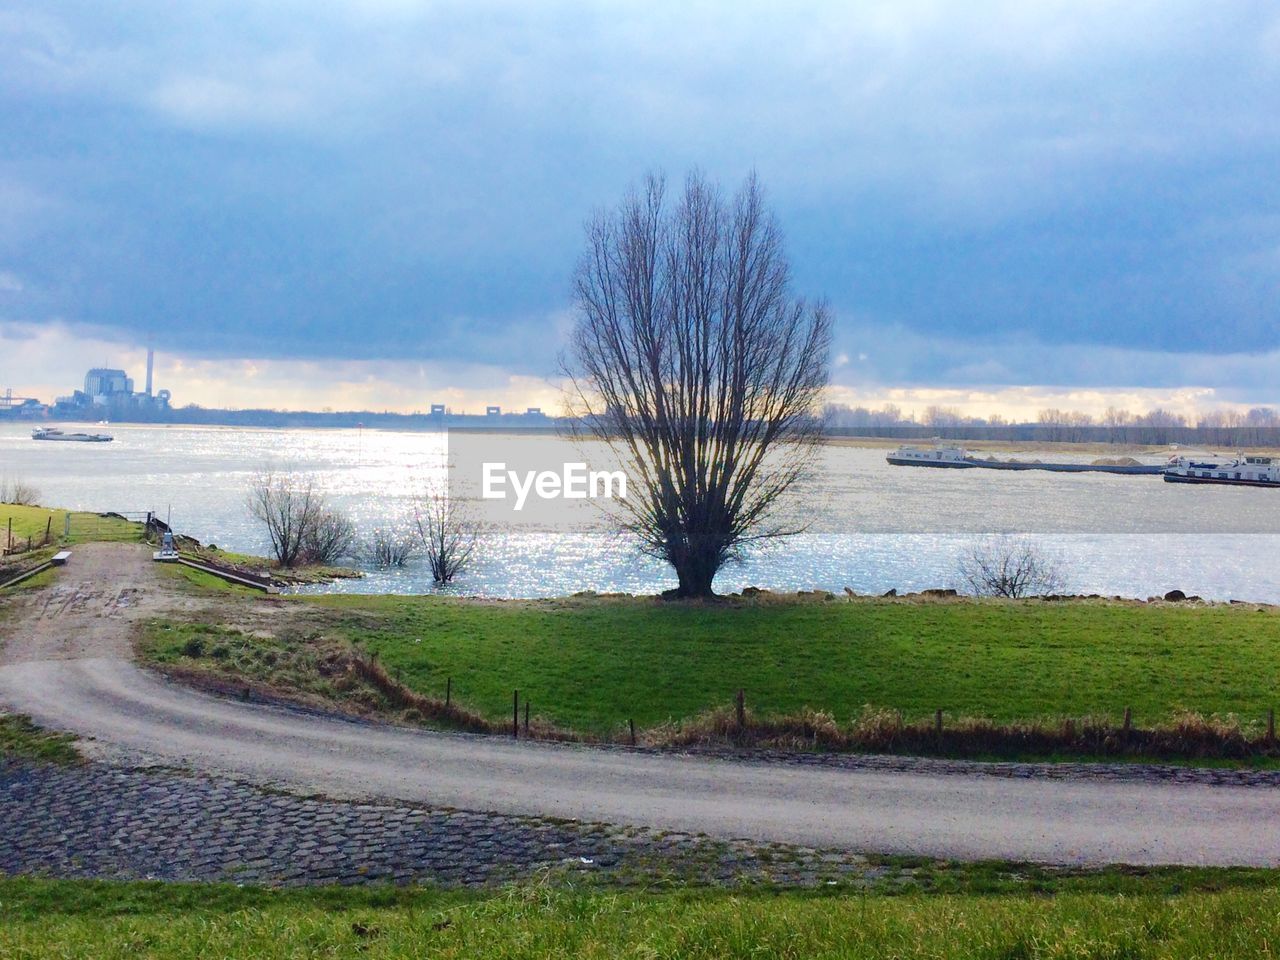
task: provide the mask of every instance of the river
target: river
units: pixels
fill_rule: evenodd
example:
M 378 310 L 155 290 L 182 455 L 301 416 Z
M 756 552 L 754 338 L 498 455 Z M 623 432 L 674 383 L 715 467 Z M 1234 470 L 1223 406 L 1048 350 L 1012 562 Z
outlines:
M 861 593 L 957 586 L 957 560 L 986 532 L 1026 533 L 1060 565 L 1072 592 L 1144 597 L 1176 588 L 1208 598 L 1280 602 L 1280 490 L 1165 484 L 1157 477 L 890 467 L 881 449 L 839 444 L 825 447 L 816 471 L 789 502 L 783 521 L 806 531 L 758 551 L 723 571 L 715 587 L 727 592 L 751 585 L 779 590 L 850 588 Z M 306 472 L 366 531 L 382 524 L 403 526 L 412 515 L 414 499 L 438 471 L 444 437 L 438 434 L 385 431 L 110 425 L 110 444 L 32 442 L 27 424 L 0 424 L 0 474 L 36 485 L 45 504 L 95 511 L 156 511 L 180 531 L 232 551 L 265 553 L 265 537 L 245 508 L 245 492 L 254 475 L 268 464 Z M 574 524 L 520 524 L 487 531 L 474 567 L 450 592 L 509 598 L 563 595 L 583 590 L 652 593 L 675 585 L 661 564 L 642 557 L 592 509 L 583 509 Z M 421 563 L 400 571 L 369 571 L 366 577 L 320 588 L 334 591 L 416 593 L 434 589 Z M 546 438 L 494 437 L 495 449 L 509 451 Z M 1018 457 L 1089 460 L 1030 452 Z

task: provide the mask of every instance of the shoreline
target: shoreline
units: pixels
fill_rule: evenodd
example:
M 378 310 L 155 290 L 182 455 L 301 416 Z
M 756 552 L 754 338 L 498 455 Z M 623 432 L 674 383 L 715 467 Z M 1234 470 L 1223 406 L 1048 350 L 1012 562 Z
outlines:
M 259 432 L 317 431 L 328 433 L 356 433 L 369 432 L 410 435 L 447 435 L 451 430 L 497 436 L 573 439 L 565 430 L 554 426 L 464 425 L 449 427 L 414 427 L 390 425 L 324 424 L 306 423 L 254 424 L 176 422 L 113 421 L 106 425 L 114 429 L 133 430 L 171 429 L 225 432 Z M 1212 453 L 1221 456 L 1242 452 L 1252 455 L 1280 456 L 1280 445 L 1241 445 L 1192 442 L 1148 444 L 1119 441 L 1067 441 L 1005 440 L 985 438 L 944 437 L 942 442 L 979 450 L 991 449 L 1013 453 L 1038 451 L 1089 454 L 1136 454 L 1154 456 L 1168 455 L 1179 450 Z M 905 426 L 901 436 L 849 436 L 838 434 L 823 434 L 820 443 L 825 446 L 877 449 L 892 449 L 904 444 L 927 445 L 934 442 L 934 437 L 913 436 Z M 37 421 L 0 420 L 0 429 L 7 425 L 20 428 L 22 438 L 28 438 L 29 430 L 39 425 L 102 426 L 102 421 L 58 419 Z

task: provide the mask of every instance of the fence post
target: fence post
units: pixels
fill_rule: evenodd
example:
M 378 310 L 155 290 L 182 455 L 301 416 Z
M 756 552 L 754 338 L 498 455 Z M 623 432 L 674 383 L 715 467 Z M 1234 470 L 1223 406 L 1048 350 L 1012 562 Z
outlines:
M 449 708 L 451 704 L 451 677 L 447 677 L 446 696 L 446 708 Z
M 935 734 L 939 749 L 942 745 L 943 735 L 943 710 L 938 708 L 935 712 L 934 724 Z
M 46 531 L 43 545 L 47 545 L 51 540 L 51 533 L 52 515 L 50 515 L 47 521 Z
M 627 722 L 629 723 L 630 737 L 630 745 L 634 747 L 636 744 L 635 728 L 634 719 L 632 718 Z
M 8 527 L 5 547 L 6 551 L 12 547 L 12 527 L 13 519 L 11 515 L 8 519 Z
M 1123 728 L 1123 732 L 1126 738 L 1129 736 L 1132 730 L 1132 714 L 1131 707 L 1126 707 L 1124 713 Z
M 740 730 L 745 728 L 745 705 L 744 690 L 740 688 L 737 693 L 736 700 L 736 717 L 737 725 Z
M 519 738 L 519 693 L 518 689 L 513 692 L 513 723 L 512 732 L 513 738 Z
M 71 532 L 71 514 L 69 511 L 64 514 L 64 537 L 70 538 Z
M 530 726 L 530 704 L 526 697 L 524 705 L 524 733 L 528 738 Z

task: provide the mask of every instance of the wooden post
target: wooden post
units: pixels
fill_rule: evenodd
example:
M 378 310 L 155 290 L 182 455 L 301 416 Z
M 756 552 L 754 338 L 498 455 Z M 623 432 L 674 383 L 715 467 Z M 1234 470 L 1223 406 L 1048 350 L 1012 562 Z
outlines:
M 7 550 L 12 547 L 12 527 L 13 519 L 11 515 L 8 519 L 8 528 L 5 549 Z
M 512 730 L 513 738 L 518 738 L 519 734 L 519 693 L 518 689 L 513 692 L 513 725 Z
M 71 512 L 64 513 L 64 538 L 70 538 L 71 532 Z
M 737 725 L 740 730 L 745 728 L 745 705 L 744 690 L 740 688 L 737 693 L 735 706 L 736 710 L 736 717 Z
M 527 738 L 529 734 L 530 724 L 530 704 L 526 697 L 524 705 L 524 732 Z
M 1123 728 L 1123 732 L 1126 737 L 1128 737 L 1132 730 L 1132 714 L 1131 707 L 1126 707 L 1124 713 Z
M 52 516 L 50 515 L 47 521 L 46 531 L 44 541 L 44 545 L 47 545 L 51 539 L 51 532 Z
M 446 696 L 446 708 L 449 708 L 451 704 L 451 677 L 447 677 Z
M 940 745 L 942 740 L 943 732 L 943 710 L 938 708 L 935 712 L 934 725 L 936 737 Z
M 634 747 L 636 744 L 636 740 L 634 719 L 629 719 L 630 741 L 630 745 Z

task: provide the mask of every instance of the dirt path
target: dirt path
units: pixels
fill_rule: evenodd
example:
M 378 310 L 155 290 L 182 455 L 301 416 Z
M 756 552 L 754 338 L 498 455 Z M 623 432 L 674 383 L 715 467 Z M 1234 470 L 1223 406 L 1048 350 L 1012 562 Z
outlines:
M 149 549 L 143 545 L 99 543 L 74 547 L 72 562 L 57 572 L 55 583 L 47 589 L 25 591 L 13 594 L 6 623 L 0 627 L 0 663 L 77 659 L 89 657 L 129 658 L 132 627 L 139 617 L 150 615 L 161 605 L 170 601 L 171 591 L 163 590 L 153 568 Z
M 751 840 L 966 859 L 998 858 L 1066 863 L 1280 864 L 1280 797 L 1280 789 L 1152 783 L 1006 779 L 969 775 L 834 769 L 628 752 L 418 731 L 347 721 L 208 696 L 157 678 L 129 662 L 127 637 L 131 621 L 182 601 L 132 548 L 105 547 L 79 551 L 54 587 L 25 596 L 1 629 L 12 631 L 0 670 L 0 704 L 32 716 L 42 724 L 95 738 L 91 748 L 104 756 L 182 765 L 345 798 L 381 797 L 503 813 L 576 818 Z

